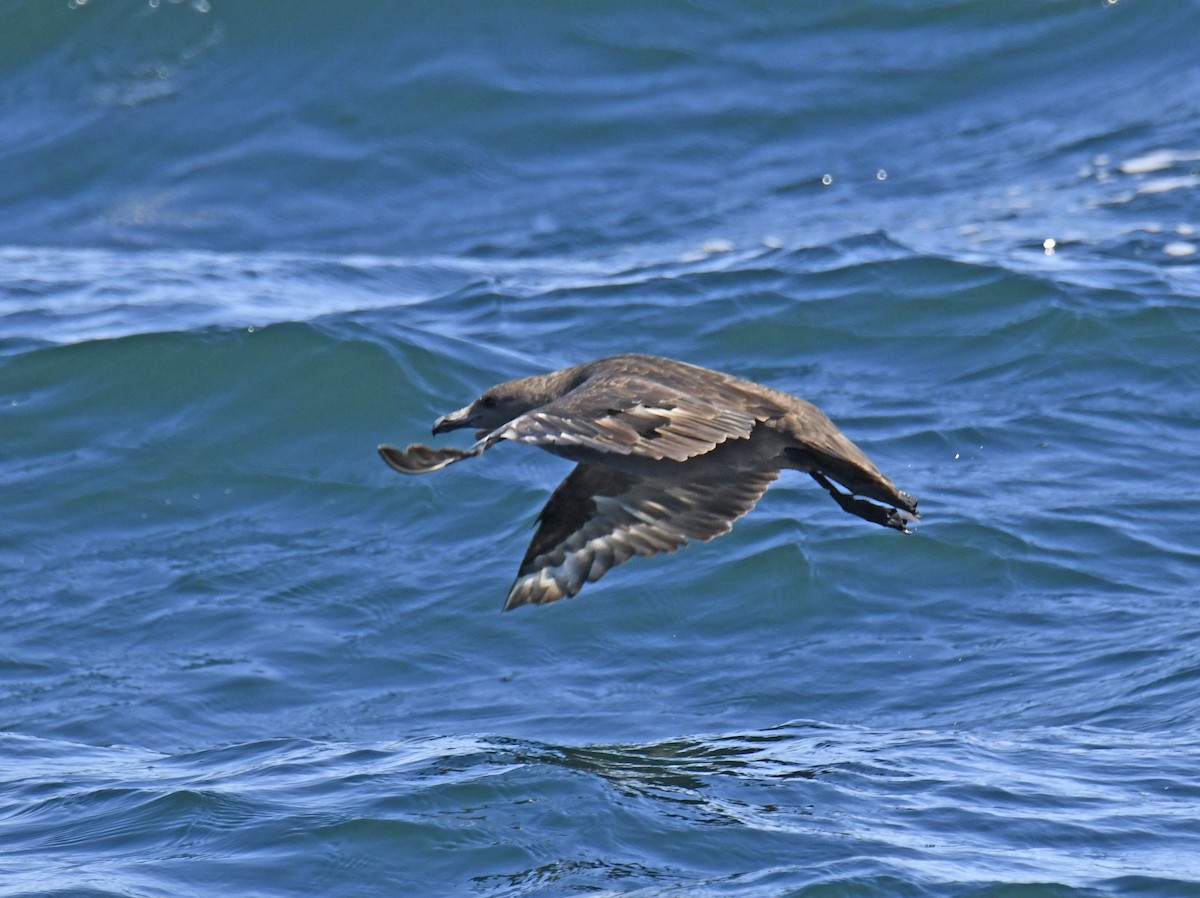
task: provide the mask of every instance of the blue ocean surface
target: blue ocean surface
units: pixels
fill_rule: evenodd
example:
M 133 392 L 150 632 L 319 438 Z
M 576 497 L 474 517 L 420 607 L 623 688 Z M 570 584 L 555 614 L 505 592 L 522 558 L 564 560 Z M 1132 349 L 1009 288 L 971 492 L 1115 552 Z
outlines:
M 316 896 L 989 896 L 1200 896 L 1200 3 L 1190 0 L 850 0 L 844 3 L 357 3 L 134 0 L 0 0 L 0 897 L 161 898 Z M 807 477 L 787 472 L 728 536 L 618 568 L 571 600 L 500 614 L 538 512 L 570 463 L 516 444 L 423 478 L 401 478 L 378 460 L 376 444 L 428 441 L 431 422 L 499 381 L 621 352 L 652 352 L 731 372 L 813 400 L 922 508 L 911 537 L 846 516 Z

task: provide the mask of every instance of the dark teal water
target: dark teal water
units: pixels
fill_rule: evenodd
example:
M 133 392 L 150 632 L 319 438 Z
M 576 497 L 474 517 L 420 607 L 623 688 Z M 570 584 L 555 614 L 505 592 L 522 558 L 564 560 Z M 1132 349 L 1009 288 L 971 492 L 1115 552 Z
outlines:
M 796 4 L 280 4 L 8 1 L 0 6 L 0 896 L 788 896 L 1079 896 L 1200 894 L 1200 96 L 1200 5 L 1189 0 Z M 568 465 L 515 445 L 424 479 L 399 478 L 379 462 L 375 444 L 425 439 L 432 420 L 500 380 L 622 351 L 651 351 L 731 371 L 815 400 L 922 506 L 919 532 L 908 538 L 845 515 L 805 478 L 786 475 L 726 538 L 620 568 L 570 602 L 499 614 L 536 513 Z

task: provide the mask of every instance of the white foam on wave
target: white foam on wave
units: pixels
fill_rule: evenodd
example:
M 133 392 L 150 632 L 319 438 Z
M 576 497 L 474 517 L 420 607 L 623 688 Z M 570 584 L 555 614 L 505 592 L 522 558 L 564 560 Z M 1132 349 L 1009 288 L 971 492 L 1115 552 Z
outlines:
M 610 270 L 594 262 L 566 260 L 512 261 L 463 257 L 400 257 L 298 253 L 230 253 L 184 250 L 135 251 L 88 248 L 0 247 L 0 281 L 16 299 L 0 311 L 0 338 L 70 343 L 162 331 L 177 331 L 205 327 L 259 327 L 286 321 L 308 321 L 325 315 L 416 305 L 476 284 L 509 280 L 543 289 L 549 284 L 594 281 Z

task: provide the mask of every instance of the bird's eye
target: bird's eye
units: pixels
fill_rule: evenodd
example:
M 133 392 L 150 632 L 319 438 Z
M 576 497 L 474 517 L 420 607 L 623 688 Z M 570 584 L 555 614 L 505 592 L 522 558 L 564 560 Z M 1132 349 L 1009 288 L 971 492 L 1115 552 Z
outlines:
M 480 404 L 485 408 L 491 409 L 496 407 L 498 401 L 492 396 L 484 395 L 480 400 Z

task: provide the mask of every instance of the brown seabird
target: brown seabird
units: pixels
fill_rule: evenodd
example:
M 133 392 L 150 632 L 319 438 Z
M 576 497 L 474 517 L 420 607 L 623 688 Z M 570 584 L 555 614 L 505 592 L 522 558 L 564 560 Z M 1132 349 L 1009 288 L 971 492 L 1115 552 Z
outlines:
M 575 596 L 582 587 L 633 556 L 673 551 L 691 539 L 708 540 L 730 531 L 732 522 L 750 510 L 783 468 L 807 472 L 846 511 L 880 525 L 908 533 L 907 522 L 918 518 L 916 498 L 899 490 L 817 407 L 791 394 L 713 370 L 655 356 L 624 354 L 495 385 L 468 406 L 436 419 L 433 435 L 465 427 L 475 428 L 477 442 L 467 450 L 412 444 L 405 450 L 379 445 L 380 456 L 395 470 L 409 474 L 427 473 L 478 455 L 502 440 L 535 445 L 578 464 L 548 499 L 503 610 Z

